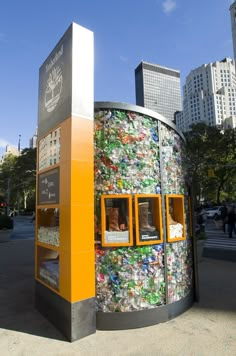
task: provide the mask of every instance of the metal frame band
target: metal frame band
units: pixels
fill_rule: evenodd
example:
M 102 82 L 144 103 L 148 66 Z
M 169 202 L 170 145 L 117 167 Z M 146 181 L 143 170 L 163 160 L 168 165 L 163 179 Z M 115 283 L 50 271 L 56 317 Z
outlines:
M 127 312 L 96 312 L 96 326 L 98 330 L 125 330 L 129 329 L 145 327 L 155 325 L 170 320 L 183 313 L 187 310 L 193 305 L 194 301 L 194 296 L 192 290 L 187 297 L 168 305 L 164 305 L 154 308 L 137 311 Z

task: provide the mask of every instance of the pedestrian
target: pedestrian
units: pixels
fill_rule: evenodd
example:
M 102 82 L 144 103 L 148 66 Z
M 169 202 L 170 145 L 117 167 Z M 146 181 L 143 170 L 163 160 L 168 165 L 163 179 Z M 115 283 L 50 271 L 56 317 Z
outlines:
M 31 222 L 32 224 L 34 220 L 35 222 L 35 211 L 33 211 L 32 218 L 31 217 Z
M 233 230 L 236 235 L 236 227 L 235 225 L 236 221 L 236 217 L 235 208 L 233 207 L 231 207 L 228 212 L 227 216 L 227 220 L 228 228 L 229 238 L 232 238 L 232 236 Z
M 221 210 L 221 214 L 222 224 L 223 231 L 225 234 L 225 228 L 227 221 L 227 214 L 228 210 L 226 205 L 224 204 Z

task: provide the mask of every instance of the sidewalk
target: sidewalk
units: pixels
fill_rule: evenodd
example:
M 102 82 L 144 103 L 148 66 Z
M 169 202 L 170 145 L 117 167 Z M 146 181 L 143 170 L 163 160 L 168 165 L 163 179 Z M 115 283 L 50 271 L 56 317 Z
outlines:
M 145 328 L 119 331 L 99 331 L 95 334 L 70 344 L 34 307 L 34 240 L 15 240 L 0 245 L 0 355 L 6 356 L 10 355 L 25 356 L 37 355 L 44 356 L 108 356 L 128 355 L 179 356 L 232 356 L 236 355 L 236 263 L 212 259 L 203 258 L 199 265 L 200 293 L 200 302 L 195 304 L 192 308 L 180 316 L 168 322 Z

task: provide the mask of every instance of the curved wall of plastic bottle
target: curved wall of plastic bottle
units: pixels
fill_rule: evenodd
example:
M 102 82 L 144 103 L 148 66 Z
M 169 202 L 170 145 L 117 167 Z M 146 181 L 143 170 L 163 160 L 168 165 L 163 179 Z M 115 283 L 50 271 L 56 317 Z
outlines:
M 193 276 L 192 239 L 190 235 L 188 189 L 185 183 L 184 152 L 184 138 L 173 123 L 162 116 L 150 110 L 137 106 L 123 103 L 105 102 L 96 102 L 95 107 L 94 125 L 95 179 L 95 231 L 97 316 L 97 327 L 101 329 L 122 329 L 150 325 L 167 320 L 179 314 L 191 306 L 193 302 Z M 160 195 L 161 205 L 161 227 L 163 234 L 163 240 L 155 243 L 137 245 L 135 235 L 132 246 L 102 246 L 101 237 L 102 232 L 101 199 L 103 195 L 131 196 L 132 204 L 135 194 Z M 168 241 L 167 234 L 167 212 L 166 195 L 183 196 L 185 238 L 179 241 Z

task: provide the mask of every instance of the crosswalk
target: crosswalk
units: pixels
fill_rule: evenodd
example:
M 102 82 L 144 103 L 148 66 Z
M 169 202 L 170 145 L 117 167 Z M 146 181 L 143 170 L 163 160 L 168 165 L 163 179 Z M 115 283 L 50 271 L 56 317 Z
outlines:
M 225 234 L 223 231 L 216 230 L 212 230 L 208 229 L 206 230 L 207 240 L 205 241 L 204 248 L 205 249 L 209 248 L 214 249 L 221 249 L 225 250 L 236 251 L 236 234 L 233 234 L 233 238 L 230 238 L 229 239 L 227 231 Z

